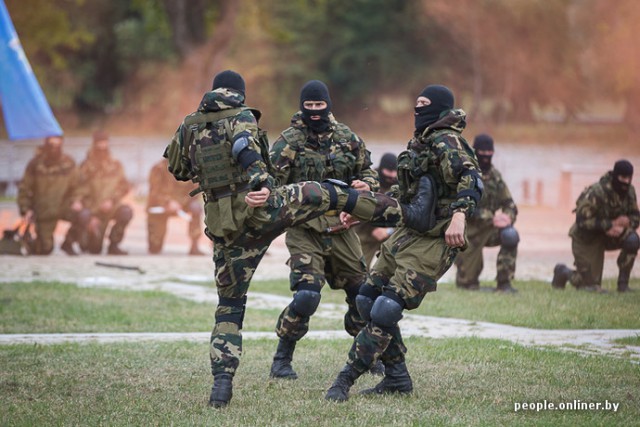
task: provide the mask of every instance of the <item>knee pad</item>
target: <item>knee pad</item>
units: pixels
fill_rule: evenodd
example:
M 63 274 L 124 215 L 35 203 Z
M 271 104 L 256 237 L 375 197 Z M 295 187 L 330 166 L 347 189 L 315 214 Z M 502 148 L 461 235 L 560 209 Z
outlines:
M 304 317 L 308 317 L 314 314 L 319 304 L 322 295 L 318 292 L 304 289 L 296 292 L 294 296 L 291 304 L 291 308 L 299 315 Z
M 362 284 L 360 288 L 359 294 L 355 298 L 356 307 L 359 313 L 361 318 L 367 322 L 371 320 L 371 311 L 375 301 L 381 294 L 373 287 L 366 284 Z
M 632 231 L 624 240 L 622 244 L 622 249 L 626 252 L 633 253 L 637 253 L 640 246 L 640 238 L 636 232 Z
M 502 247 L 506 249 L 514 249 L 518 246 L 519 240 L 519 235 L 517 231 L 513 226 L 503 228 L 500 232 L 500 242 Z
M 397 301 L 398 297 L 391 298 L 385 294 L 383 294 L 376 299 L 371 310 L 371 321 L 377 325 L 386 328 L 394 327 L 402 317 L 403 305 Z
M 127 205 L 123 205 L 118 208 L 116 212 L 115 217 L 116 222 L 125 223 L 127 223 L 132 219 L 133 215 L 133 211 L 131 207 Z
M 215 319 L 216 323 L 227 322 L 236 324 L 241 329 L 242 329 L 246 306 L 247 296 L 238 298 L 224 297 L 219 297 L 218 307 L 228 307 L 230 308 L 226 314 L 216 314 Z

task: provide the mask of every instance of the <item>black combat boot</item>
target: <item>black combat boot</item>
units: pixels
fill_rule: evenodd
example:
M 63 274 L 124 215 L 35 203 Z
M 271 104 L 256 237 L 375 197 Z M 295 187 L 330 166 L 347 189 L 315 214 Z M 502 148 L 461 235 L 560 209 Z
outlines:
M 624 270 L 620 269 L 619 272 L 617 283 L 617 291 L 620 292 L 629 292 L 633 290 L 629 288 L 629 284 L 631 269 L 626 269 Z
M 61 250 L 64 251 L 67 255 L 72 256 L 77 256 L 78 254 L 75 250 L 73 246 L 73 241 L 67 238 L 63 243 L 61 246 Z
M 564 264 L 558 263 L 554 268 L 554 272 L 552 282 L 552 289 L 565 289 L 566 283 L 570 278 L 573 271 Z
M 111 243 L 109 245 L 107 253 L 110 255 L 127 255 L 128 253 L 127 251 L 120 249 L 117 243 Z
M 227 406 L 232 397 L 232 384 L 233 376 L 229 373 L 219 373 L 214 375 L 214 384 L 210 395 L 209 406 L 217 408 L 221 408 Z
M 382 381 L 372 388 L 366 389 L 361 391 L 360 394 L 366 395 L 373 394 L 388 394 L 392 393 L 407 394 L 411 393 L 413 389 L 412 379 L 409 374 L 405 362 L 390 364 L 385 364 L 385 375 Z
M 297 379 L 298 377 L 291 365 L 292 359 L 296 344 L 297 341 L 280 338 L 271 368 L 270 375 L 273 378 Z
M 379 376 L 384 376 L 385 372 L 385 367 L 381 360 L 377 360 L 377 362 L 369 369 L 369 373 L 372 375 Z
M 340 402 L 348 400 L 349 391 L 354 382 L 362 374 L 350 365 L 348 363 L 340 372 L 333 384 L 326 393 L 325 400 Z
M 408 204 L 401 203 L 401 207 L 403 214 L 403 219 L 404 225 L 421 233 L 431 230 L 436 225 L 436 218 L 435 211 L 437 203 L 437 196 L 435 184 L 433 178 L 429 175 L 425 175 L 420 178 L 417 193 Z
M 495 291 L 497 292 L 508 293 L 515 293 L 519 292 L 513 287 L 512 286 L 510 282 L 501 282 L 503 283 L 498 283 Z

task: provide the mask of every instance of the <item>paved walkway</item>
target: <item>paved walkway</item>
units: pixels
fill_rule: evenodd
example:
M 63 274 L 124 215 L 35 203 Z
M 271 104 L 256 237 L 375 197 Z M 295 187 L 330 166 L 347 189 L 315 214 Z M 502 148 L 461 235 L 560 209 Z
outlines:
M 217 303 L 217 297 L 214 288 L 194 284 L 213 280 L 213 266 L 210 247 L 204 238 L 200 247 L 210 253 L 204 256 L 187 256 L 188 241 L 185 235 L 187 224 L 178 218 L 172 219 L 169 225 L 169 234 L 163 255 L 151 256 L 146 254 L 146 227 L 142 204 L 132 200 L 136 213 L 122 246 L 131 252 L 129 256 L 88 256 L 68 257 L 57 248 L 51 256 L 42 257 L 0 256 L 0 283 L 10 281 L 55 280 L 77 284 L 86 287 L 103 287 L 136 291 L 152 289 L 166 292 L 195 301 Z M 628 358 L 640 364 L 640 347 L 615 344 L 611 341 L 619 338 L 640 335 L 640 330 L 540 330 L 482 322 L 406 314 L 401 324 L 405 336 L 421 336 L 437 338 L 458 337 L 496 338 L 538 347 L 552 346 L 587 354 L 605 354 Z M 553 265 L 559 261 L 571 263 L 570 242 L 566 234 L 572 219 L 569 215 L 562 215 L 548 209 L 524 206 L 521 210 L 517 225 L 521 235 L 518 263 L 517 279 L 536 279 L 550 281 Z M 209 332 L 197 333 L 21 334 L 0 335 L 0 345 L 17 343 L 104 342 L 136 340 L 184 340 L 209 341 Z M 288 269 L 285 264 L 288 255 L 283 237 L 279 237 L 272 245 L 256 273 L 255 280 L 288 278 Z M 251 308 L 282 309 L 291 298 L 252 292 L 248 297 Z M 495 275 L 495 260 L 497 248 L 485 249 L 485 270 L 481 276 L 481 280 L 491 280 Z M 322 303 L 315 316 L 341 319 L 345 310 L 342 305 Z M 6 228 L 16 220 L 16 214 L 9 205 L 0 203 L 0 226 Z M 344 331 L 310 331 L 308 338 L 349 338 Z M 605 262 L 605 277 L 615 277 L 617 270 L 615 263 L 616 253 L 608 253 Z M 244 338 L 276 338 L 272 332 L 244 332 Z M 57 247 L 62 240 L 66 229 L 63 223 L 56 232 Z M 451 282 L 456 271 L 453 267 L 440 281 Z M 632 274 L 637 275 L 637 267 Z

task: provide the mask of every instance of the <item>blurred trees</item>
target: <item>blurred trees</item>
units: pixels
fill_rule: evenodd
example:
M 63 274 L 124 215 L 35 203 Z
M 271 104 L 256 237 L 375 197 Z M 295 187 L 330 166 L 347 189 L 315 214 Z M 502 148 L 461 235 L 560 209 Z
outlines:
M 640 2 L 633 0 L 382 0 L 274 0 L 251 3 L 244 0 L 5 0 L 26 52 L 54 109 L 77 112 L 83 116 L 91 112 L 121 114 L 146 108 L 129 99 L 167 84 L 179 94 L 201 94 L 217 70 L 242 65 L 243 74 L 261 75 L 259 83 L 275 89 L 256 93 L 268 93 L 270 106 L 296 105 L 300 86 L 312 77 L 327 81 L 341 118 L 392 111 L 384 103 L 396 99 L 406 107 L 401 113 L 406 115 L 416 94 L 428 83 L 437 82 L 450 86 L 473 120 L 491 122 L 527 122 L 539 119 L 541 110 L 552 108 L 560 120 L 574 120 L 597 100 L 625 102 L 627 123 L 640 126 L 640 52 L 635 45 L 633 26 L 640 18 Z M 237 59 L 244 55 L 259 60 L 258 52 L 268 49 L 275 61 L 253 67 Z M 161 69 L 174 68 L 183 77 L 162 82 Z M 252 36 L 246 22 L 260 26 L 265 36 L 259 42 Z M 258 20 L 240 20 L 247 13 L 257 13 Z M 159 105 L 159 98 L 146 103 Z

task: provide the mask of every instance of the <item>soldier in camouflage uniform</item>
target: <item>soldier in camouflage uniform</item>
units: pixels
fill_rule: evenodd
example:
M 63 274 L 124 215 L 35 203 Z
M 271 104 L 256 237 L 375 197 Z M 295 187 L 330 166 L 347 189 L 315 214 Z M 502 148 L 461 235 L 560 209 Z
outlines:
M 71 245 L 71 237 L 79 225 L 82 207 L 78 190 L 78 172 L 74 159 L 63 153 L 63 136 L 50 136 L 45 139 L 43 146 L 38 148 L 36 155 L 28 164 L 19 186 L 17 201 L 20 213 L 28 223 L 34 222 L 37 236 L 29 249 L 29 253 L 36 255 L 46 255 L 52 253 L 54 246 L 54 232 L 59 219 L 72 222 L 71 231 L 62 246 L 63 250 L 71 255 L 76 255 Z
M 496 291 L 505 292 L 517 292 L 512 286 L 515 270 L 519 235 L 513 226 L 518 212 L 509 190 L 500 173 L 492 164 L 492 157 L 494 153 L 494 142 L 492 137 L 486 134 L 480 134 L 475 137 L 473 146 L 481 169 L 484 188 L 483 196 L 473 215 L 468 221 L 467 235 L 469 244 L 468 248 L 457 256 L 455 263 L 457 267 L 456 286 L 461 289 L 474 290 L 479 289 L 479 277 L 483 267 L 482 251 L 484 247 L 490 247 L 501 246 L 497 258 L 497 284 Z
M 169 160 L 169 169 L 176 179 L 183 181 L 191 179 L 198 184 L 204 195 L 205 205 L 205 234 L 213 241 L 218 301 L 210 344 L 211 367 L 214 378 L 209 404 L 215 407 L 225 407 L 231 399 L 233 377 L 238 366 L 242 348 L 241 330 L 245 311 L 246 294 L 254 272 L 273 239 L 284 232 L 286 228 L 297 225 L 331 211 L 348 211 L 358 218 L 388 225 L 404 224 L 418 230 L 425 230 L 429 225 L 425 219 L 432 198 L 433 188 L 428 180 L 421 180 L 418 193 L 407 205 L 385 195 L 353 189 L 340 182 L 303 182 L 274 188 L 274 178 L 270 174 L 268 144 L 257 124 L 260 112 L 245 106 L 245 82 L 238 73 L 228 70 L 215 75 L 211 92 L 205 93 L 197 112 L 190 114 L 179 127 L 164 154 Z
M 320 216 L 301 225 L 288 229 L 285 241 L 291 257 L 287 263 L 291 269 L 290 278 L 290 287 L 294 294 L 292 302 L 283 310 L 278 319 L 276 329 L 279 341 L 270 372 L 270 377 L 277 378 L 297 379 L 297 375 L 291 365 L 296 343 L 308 332 L 310 319 L 320 303 L 321 291 L 326 281 L 332 289 L 340 289 L 345 292 L 348 309 L 344 317 L 345 330 L 354 337 L 364 325 L 355 305 L 355 299 L 359 288 L 366 278 L 366 269 L 360 244 L 354 229 L 346 229 L 328 234 L 327 229 L 341 224 L 338 216 Z M 300 110 L 293 115 L 290 127 L 283 131 L 272 147 L 270 157 L 275 169 L 275 177 L 280 184 L 289 184 L 312 180 L 317 181 L 333 178 L 348 182 L 356 190 L 376 191 L 379 187 L 377 172 L 371 168 L 370 155 L 363 140 L 345 125 L 336 121 L 331 111 L 331 100 L 327 86 L 322 81 L 312 80 L 303 85 L 300 95 Z
M 201 198 L 192 198 L 189 194 L 194 188 L 193 184 L 175 180 L 172 174 L 168 173 L 168 160 L 163 158 L 152 167 L 149 177 L 149 192 L 147 203 L 148 249 L 150 254 L 157 254 L 161 252 L 166 234 L 168 221 L 171 216 L 189 215 L 188 232 L 191 242 L 190 255 L 203 255 L 198 246 L 198 241 L 202 235 L 201 224 L 201 219 L 203 212 Z
M 119 245 L 123 239 L 126 228 L 133 216 L 133 210 L 129 205 L 123 204 L 122 200 L 131 189 L 131 185 L 126 178 L 123 167 L 121 162 L 111 156 L 109 145 L 109 135 L 102 131 L 94 132 L 92 146 L 80 167 L 82 182 L 81 190 L 84 204 L 91 212 L 91 218 L 81 242 L 83 250 L 93 254 L 101 254 L 103 246 L 103 242 L 109 223 L 113 221 L 109 234 L 109 245 L 106 253 L 112 255 L 127 255 L 126 251 L 120 249 Z
M 577 200 L 575 209 L 576 219 L 569 232 L 572 242 L 572 249 L 576 270 L 572 270 L 563 264 L 556 264 L 551 287 L 564 290 L 567 281 L 580 290 L 604 292 L 601 286 L 605 251 L 621 249 L 617 262 L 619 273 L 617 281 L 617 289 L 620 293 L 629 291 L 629 279 L 640 244 L 640 239 L 637 233 L 640 219 L 635 190 L 631 183 L 633 172 L 633 165 L 627 160 L 616 161 L 613 169 L 601 177 L 599 181 L 586 188 Z
M 433 211 L 431 228 L 424 232 L 418 232 L 401 226 L 382 246 L 380 255 L 371 272 L 370 277 L 360 290 L 355 302 L 361 315 L 368 323 L 358 334 L 348 356 L 348 361 L 326 394 L 326 399 L 340 402 L 348 399 L 349 391 L 355 380 L 380 358 L 385 366 L 385 375 L 382 381 L 373 388 L 361 391 L 365 394 L 409 393 L 414 389 L 405 362 L 406 347 L 403 342 L 398 322 L 403 316 L 403 311 L 417 308 L 428 292 L 434 292 L 440 277 L 450 268 L 459 250 L 465 247 L 465 222 L 472 214 L 481 197 L 482 183 L 474 153 L 461 134 L 466 124 L 464 111 L 454 108 L 453 93 L 443 85 L 429 85 L 421 92 L 416 101 L 415 114 L 415 133 L 406 150 L 398 156 L 398 172 L 400 200 L 408 200 L 414 194 L 416 181 L 426 178 L 434 181 L 438 199 Z
M 393 233 L 394 229 L 387 227 L 376 227 L 368 223 L 361 223 L 356 229 L 360 242 L 365 260 L 366 267 L 370 267 L 375 255 L 380 249 L 381 244 Z M 380 185 L 379 192 L 384 193 L 391 192 L 392 186 L 397 185 L 397 156 L 392 153 L 387 153 L 382 156 L 379 167 L 377 169 Z

